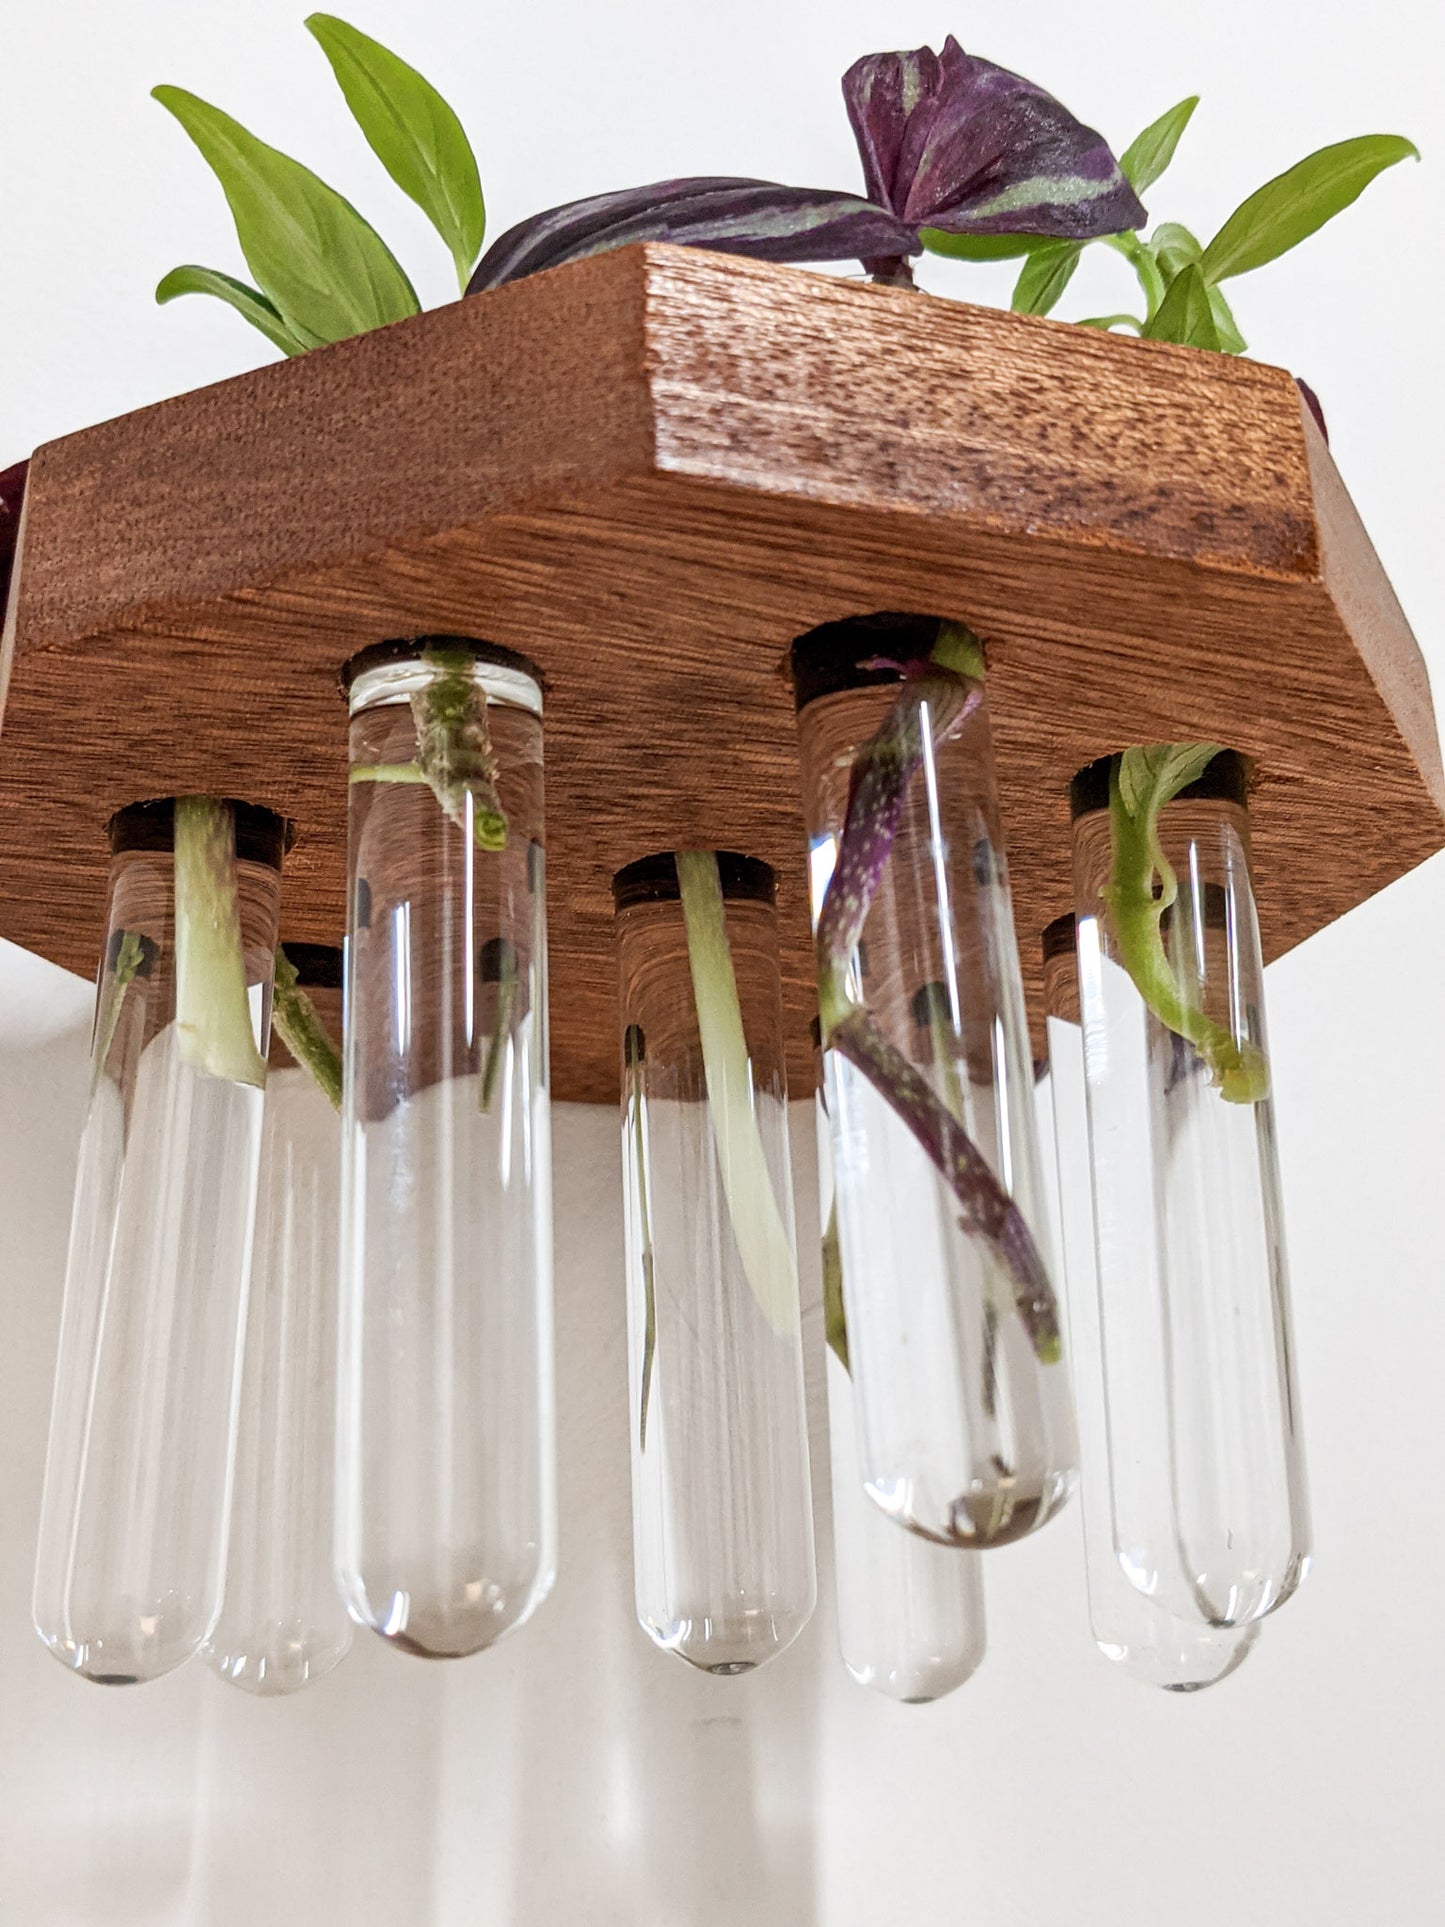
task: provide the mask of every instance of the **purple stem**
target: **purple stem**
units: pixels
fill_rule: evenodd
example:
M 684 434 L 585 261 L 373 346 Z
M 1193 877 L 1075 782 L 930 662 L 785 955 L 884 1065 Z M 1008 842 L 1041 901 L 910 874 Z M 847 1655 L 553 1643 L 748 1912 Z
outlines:
M 931 662 L 906 664 L 904 687 L 884 723 L 855 759 L 845 822 L 834 869 L 820 912 L 816 938 L 821 983 L 842 994 L 843 979 L 862 934 L 871 904 L 888 863 L 911 780 L 923 762 L 922 711 L 927 708 L 933 744 L 940 745 L 957 732 L 982 701 L 983 685 Z M 825 995 L 824 1026 L 829 1025 Z
M 937 1096 L 924 1074 L 887 1040 L 866 1012 L 857 1008 L 834 1028 L 828 1040 L 883 1096 L 916 1139 L 952 1191 L 960 1208 L 962 1229 L 992 1246 L 1012 1280 L 1014 1302 L 1039 1360 L 1050 1364 L 1061 1356 L 1058 1308 L 1051 1285 L 1026 1221 L 960 1123 Z
M 820 912 L 816 936 L 823 1040 L 867 1078 L 915 1137 L 959 1202 L 963 1230 L 990 1243 L 1012 1281 L 1016 1306 L 1040 1361 L 1055 1362 L 1061 1355 L 1058 1303 L 1026 1221 L 960 1123 L 921 1073 L 885 1038 L 868 1013 L 847 996 L 846 975 L 890 857 L 910 784 L 922 762 L 924 714 L 935 746 L 955 735 L 982 700 L 983 684 L 931 661 L 905 665 L 903 690 L 873 739 L 857 755 L 836 863 Z

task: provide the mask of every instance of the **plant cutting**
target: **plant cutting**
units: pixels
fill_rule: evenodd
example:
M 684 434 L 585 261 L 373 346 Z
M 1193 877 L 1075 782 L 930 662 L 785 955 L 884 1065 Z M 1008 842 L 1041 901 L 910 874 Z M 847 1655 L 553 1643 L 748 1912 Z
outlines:
M 678 851 L 675 859 L 702 1050 L 709 1114 L 723 1187 L 742 1265 L 752 1291 L 771 1328 L 784 1336 L 796 1330 L 798 1321 L 798 1282 L 791 1241 L 776 1200 L 753 1107 L 754 1089 L 725 917 L 723 893 L 716 854 L 711 851 Z
M 1160 812 L 1201 775 L 1219 752 L 1219 744 L 1163 744 L 1129 749 L 1111 763 L 1109 796 L 1112 872 L 1102 895 L 1117 949 L 1117 957 L 1149 1009 L 1168 1030 L 1195 1048 L 1226 1102 L 1255 1104 L 1269 1093 L 1268 1067 L 1263 1051 L 1251 1041 L 1238 1039 L 1199 1008 L 1197 996 L 1172 967 L 1162 936 L 1162 923 L 1179 898 L 1178 880 L 1162 848 L 1158 831 Z
M 342 1062 L 340 1052 L 306 990 L 300 984 L 298 972 L 282 946 L 277 948 L 274 961 L 272 1022 L 282 1042 L 298 1065 L 307 1070 L 338 1114 L 342 1099 Z
M 255 1039 L 247 987 L 235 862 L 235 827 L 232 806 L 219 798 L 195 796 L 176 798 L 173 805 L 175 1021 L 180 1060 L 207 1075 L 243 1085 L 264 1087 L 266 1068 Z M 154 940 L 141 931 L 119 927 L 109 940 L 99 983 L 92 1074 L 97 1080 L 105 1068 L 130 986 L 150 975 L 157 953 Z
M 877 732 L 854 759 L 846 818 L 816 927 L 821 1042 L 852 1063 L 890 1105 L 953 1193 L 963 1228 L 992 1247 L 1010 1281 L 1016 1308 L 1041 1363 L 1053 1363 L 1061 1356 L 1058 1308 L 1048 1276 L 1024 1217 L 971 1139 L 960 1118 L 919 1069 L 908 1061 L 849 990 L 849 979 L 870 909 L 887 867 L 908 791 L 930 749 L 938 748 L 961 729 L 982 698 L 984 667 L 982 649 L 963 625 L 943 622 L 930 656 L 898 663 L 901 691 Z

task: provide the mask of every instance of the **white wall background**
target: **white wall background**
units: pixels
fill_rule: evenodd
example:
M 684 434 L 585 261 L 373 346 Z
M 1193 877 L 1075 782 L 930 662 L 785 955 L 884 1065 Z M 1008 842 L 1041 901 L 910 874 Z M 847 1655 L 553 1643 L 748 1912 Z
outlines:
M 1270 989 L 1319 1567 L 1236 1678 L 1184 1703 L 1119 1680 L 1088 1641 L 1074 1517 L 988 1560 L 992 1655 L 978 1679 L 937 1708 L 897 1709 L 848 1684 L 834 1654 L 824 1492 L 818 1492 L 824 1602 L 800 1645 L 753 1679 L 714 1683 L 654 1654 L 631 1622 L 617 1163 L 611 1114 L 574 1108 L 558 1119 L 563 1570 L 556 1595 L 525 1634 L 492 1656 L 432 1670 L 369 1644 L 296 1703 L 256 1705 L 195 1670 L 115 1696 L 65 1677 L 29 1632 L 29 1579 L 88 1022 L 89 990 L 10 949 L 0 963 L 0 1924 L 235 1923 L 601 1924 L 872 1927 L 904 1921 L 1425 1923 L 1441 1919 L 1442 1464 L 1445 859 L 1438 859 L 1272 969 Z M 1162 0 L 1142 11 L 1041 0 L 1011 8 L 791 0 L 545 0 L 489 10 L 451 0 L 348 0 L 347 15 L 405 52 L 449 91 L 479 147 L 495 233 L 532 210 L 584 192 L 678 173 L 728 171 L 843 187 L 857 178 L 835 79 L 859 52 L 959 35 L 966 45 L 1049 83 L 1118 145 L 1189 90 L 1205 102 L 1152 212 L 1209 231 L 1249 189 L 1317 144 L 1367 130 L 1410 132 L 1427 162 L 1391 173 L 1332 231 L 1236 290 L 1253 351 L 1304 372 L 1325 398 L 1338 458 L 1437 672 L 1442 656 L 1439 322 L 1442 16 L 1437 0 Z M 445 257 L 354 135 L 293 0 L 7 0 L 0 12 L 0 466 L 44 439 L 252 365 L 266 347 L 218 305 L 152 306 L 154 281 L 181 259 L 240 268 L 219 192 L 147 89 L 165 79 L 212 97 L 344 188 L 392 238 L 429 302 L 449 296 Z M 1006 299 L 1003 274 L 933 268 L 936 289 Z M 1103 261 L 1076 284 L 1091 308 L 1115 307 L 1124 269 Z M 799 1220 L 811 1221 L 810 1128 L 798 1114 Z

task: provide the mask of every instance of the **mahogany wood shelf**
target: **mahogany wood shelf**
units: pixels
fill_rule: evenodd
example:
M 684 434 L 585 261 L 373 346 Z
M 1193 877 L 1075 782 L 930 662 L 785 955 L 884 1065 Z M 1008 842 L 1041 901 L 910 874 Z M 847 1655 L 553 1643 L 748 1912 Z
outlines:
M 986 640 L 1021 948 L 1037 1013 L 1039 931 L 1071 902 L 1065 785 L 1078 766 L 1133 741 L 1219 739 L 1257 760 L 1256 857 L 1266 951 L 1279 954 L 1445 845 L 1445 781 L 1423 663 L 1378 560 L 1289 375 L 1271 367 L 693 251 L 643 246 L 591 259 L 146 409 L 43 447 L 33 461 L 8 636 L 12 670 L 0 744 L 0 934 L 88 975 L 102 931 L 106 816 L 127 800 L 196 790 L 240 795 L 288 813 L 301 829 L 286 875 L 283 935 L 335 942 L 343 922 L 345 729 L 336 668 L 367 641 L 431 628 L 478 634 L 527 652 L 545 669 L 554 1090 L 563 1098 L 609 1099 L 617 1087 L 610 876 L 622 864 L 663 847 L 725 845 L 766 857 L 779 869 L 794 1089 L 809 1089 L 810 966 L 794 726 L 783 662 L 793 634 L 841 614 L 896 607 L 968 619 Z

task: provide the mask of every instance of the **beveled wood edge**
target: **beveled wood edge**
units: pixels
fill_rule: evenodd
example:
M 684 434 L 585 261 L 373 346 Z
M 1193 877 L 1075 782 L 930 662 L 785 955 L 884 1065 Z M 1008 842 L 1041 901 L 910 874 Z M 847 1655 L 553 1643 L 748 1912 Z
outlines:
M 20 653 L 175 617 L 211 596 L 282 587 L 293 574 L 344 561 L 375 546 L 377 511 L 358 515 L 356 527 L 331 531 L 320 549 L 228 554 L 225 572 L 191 562 L 185 587 L 163 572 L 147 575 L 144 595 L 100 587 L 81 595 L 72 553 L 53 554 L 51 499 L 76 488 L 105 498 L 109 518 L 124 512 L 126 493 L 115 478 L 129 439 L 171 435 L 184 446 L 205 435 L 209 414 L 238 405 L 253 416 L 249 440 L 269 451 L 274 420 L 317 404 L 330 430 L 326 397 L 373 379 L 383 386 L 454 349 L 464 356 L 486 337 L 507 333 L 524 362 L 527 344 L 566 301 L 584 310 L 620 303 L 635 331 L 620 365 L 628 372 L 610 387 L 569 380 L 566 366 L 556 369 L 550 392 L 563 397 L 563 413 L 544 443 L 558 466 L 493 493 L 480 487 L 467 503 L 449 503 L 448 527 L 543 505 L 562 506 L 633 477 L 683 472 L 748 486 L 756 464 L 719 465 L 705 446 L 687 448 L 668 414 L 668 366 L 658 343 L 663 324 L 702 327 L 690 297 L 700 287 L 724 299 L 759 300 L 777 316 L 798 308 L 857 327 L 886 313 L 889 326 L 906 329 L 926 311 L 930 337 L 949 325 L 980 330 L 992 341 L 1049 345 L 1125 384 L 1154 356 L 1191 359 L 1188 405 L 1205 410 L 1199 373 L 1279 415 L 1286 392 L 1291 424 L 1299 411 L 1293 380 L 1282 370 L 1167 344 L 1137 343 L 1067 324 L 898 291 L 849 285 L 832 277 L 691 249 L 642 243 L 549 271 L 286 362 L 272 363 L 43 445 L 35 452 L 28 500 L 42 504 L 28 577 L 18 597 L 16 648 Z M 1240 556 L 1192 558 L 1228 571 L 1299 578 L 1319 573 L 1320 559 L 1311 546 L 1282 567 Z M 386 543 L 403 545 L 439 530 L 435 517 L 408 500 L 396 520 L 386 520 Z M 1055 531 L 1081 547 L 1123 547 L 1140 554 L 1158 551 L 1093 527 Z M 849 502 L 847 491 L 821 489 L 816 479 L 799 475 L 768 493 Z M 604 417 L 587 416 L 582 396 L 604 403 Z M 548 418 L 536 413 L 526 421 L 529 438 Z
M 1395 724 L 1438 809 L 1445 814 L 1445 773 L 1428 667 L 1404 611 L 1322 434 L 1301 396 L 1300 413 L 1318 521 L 1321 529 L 1322 582 L 1365 670 Z

